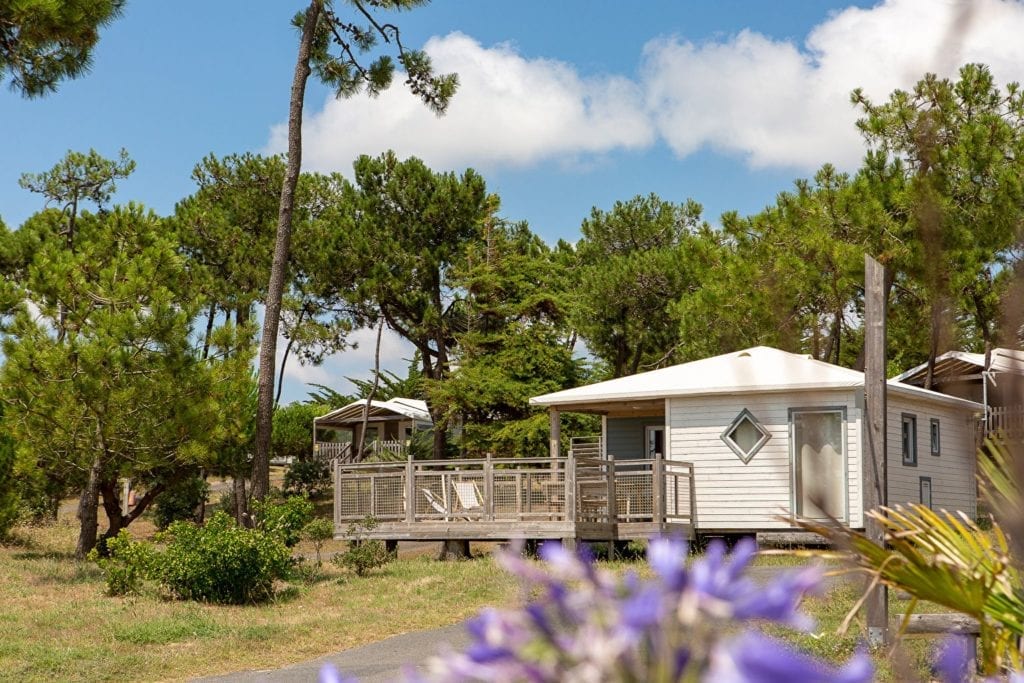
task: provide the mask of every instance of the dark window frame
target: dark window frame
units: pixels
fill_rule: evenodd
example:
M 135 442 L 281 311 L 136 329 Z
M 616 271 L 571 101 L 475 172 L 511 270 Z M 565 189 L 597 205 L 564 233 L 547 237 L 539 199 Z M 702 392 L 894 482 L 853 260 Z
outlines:
M 941 424 L 939 418 L 930 418 L 930 452 L 932 456 L 941 456 Z
M 917 418 L 916 414 L 908 413 L 901 413 L 901 448 L 902 462 L 903 466 L 912 467 L 917 467 L 918 463 L 917 442 Z M 911 432 L 909 440 L 907 437 L 907 427 L 909 424 Z

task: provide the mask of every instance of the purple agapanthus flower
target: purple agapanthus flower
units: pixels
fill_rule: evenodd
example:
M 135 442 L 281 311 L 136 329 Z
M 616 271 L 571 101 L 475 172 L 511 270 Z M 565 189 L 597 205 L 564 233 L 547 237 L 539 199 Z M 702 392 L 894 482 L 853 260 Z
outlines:
M 797 652 L 777 641 L 753 632 L 747 632 L 715 650 L 706 680 L 718 683 L 823 683 L 859 683 L 872 681 L 873 669 L 867 654 L 858 654 L 842 668 L 833 668 L 810 656 Z
M 661 538 L 650 541 L 647 557 L 655 578 L 642 581 L 634 571 L 620 576 L 598 568 L 587 551 L 573 552 L 551 542 L 540 547 L 541 564 L 522 558 L 517 549 L 499 554 L 498 562 L 521 580 L 535 598 L 520 610 L 486 610 L 468 624 L 473 643 L 464 651 L 433 659 L 425 676 L 430 681 L 530 681 L 541 683 L 568 681 L 651 680 L 673 681 L 682 680 L 756 683 L 834 681 L 838 683 L 867 683 L 873 674 L 867 657 L 859 654 L 843 667 L 831 667 L 778 642 L 750 632 L 728 637 L 753 619 L 808 629 L 811 620 L 799 610 L 800 600 L 819 584 L 822 573 L 816 567 L 784 572 L 760 586 L 745 574 L 757 551 L 753 541 L 741 541 L 730 555 L 722 543 L 711 543 L 704 557 L 687 563 L 687 544 L 679 539 Z

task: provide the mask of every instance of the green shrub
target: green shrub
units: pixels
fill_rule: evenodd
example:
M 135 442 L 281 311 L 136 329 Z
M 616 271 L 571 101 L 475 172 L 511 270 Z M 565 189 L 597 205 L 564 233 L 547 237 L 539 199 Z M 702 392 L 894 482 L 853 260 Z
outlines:
M 231 517 L 221 512 L 216 512 L 203 527 L 181 521 L 172 523 L 162 537 L 169 542 L 160 556 L 156 573 L 162 585 L 179 598 L 220 603 L 239 604 L 259 602 L 272 597 L 274 581 L 287 576 L 291 563 L 290 552 L 278 535 L 258 529 L 239 528 Z
M 100 557 L 98 548 L 90 552 L 89 559 L 96 561 L 105 574 L 106 588 L 107 594 L 113 596 L 136 594 L 140 592 L 143 580 L 152 576 L 156 566 L 156 552 L 152 544 L 133 540 L 127 529 L 122 529 L 119 534 L 106 542 L 108 557 Z
M 330 468 L 328 463 L 317 459 L 306 459 L 302 460 L 294 460 L 289 466 L 284 476 L 284 490 L 288 493 L 316 498 L 324 494 L 331 486 Z
M 365 538 L 366 532 L 370 531 L 377 526 L 376 520 L 368 517 L 360 523 L 354 523 L 349 526 L 346 535 L 349 539 L 348 548 L 345 552 L 336 554 L 332 561 L 354 572 L 359 576 L 364 576 L 371 570 L 385 565 L 393 558 L 393 554 L 387 551 L 385 544 L 378 540 L 369 540 Z
M 304 528 L 302 534 L 303 537 L 313 543 L 316 554 L 316 566 L 321 567 L 321 551 L 325 542 L 333 538 L 334 532 L 334 525 L 331 520 L 323 518 L 317 518 L 309 522 Z
M 289 548 L 295 546 L 301 539 L 302 530 L 313 518 L 315 507 L 308 499 L 298 496 L 292 496 L 282 502 L 269 499 L 262 501 L 254 501 L 252 505 L 252 513 L 259 529 L 279 538 Z
M 174 521 L 198 521 L 196 513 L 200 506 L 206 502 L 209 491 L 209 486 L 204 477 L 197 475 L 179 481 L 159 495 L 155 503 L 153 513 L 154 524 L 161 530 L 165 529 Z
M 14 476 L 15 452 L 13 440 L 4 433 L 0 438 L 0 539 L 4 539 L 21 514 L 21 507 L 17 487 L 17 480 Z

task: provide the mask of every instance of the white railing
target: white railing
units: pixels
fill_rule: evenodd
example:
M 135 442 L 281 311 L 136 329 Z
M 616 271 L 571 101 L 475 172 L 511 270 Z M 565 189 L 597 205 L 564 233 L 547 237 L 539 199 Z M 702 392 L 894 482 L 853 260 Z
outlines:
M 405 459 L 408 453 L 406 443 L 398 440 L 374 440 L 364 444 L 363 459 L 372 456 L 388 460 Z M 317 442 L 314 446 L 314 455 L 320 459 L 345 463 L 357 460 L 354 456 L 354 445 L 350 442 Z

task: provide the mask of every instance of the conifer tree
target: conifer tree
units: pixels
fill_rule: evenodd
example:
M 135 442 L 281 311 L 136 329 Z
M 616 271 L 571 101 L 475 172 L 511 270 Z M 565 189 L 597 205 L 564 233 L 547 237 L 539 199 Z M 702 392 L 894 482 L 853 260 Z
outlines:
M 99 31 L 122 13 L 126 0 L 11 0 L 0 4 L 0 80 L 10 79 L 11 88 L 27 97 L 38 97 L 55 91 L 62 80 L 77 78 L 88 71 L 92 62 L 92 52 L 99 39 Z
M 289 260 L 295 194 L 301 168 L 302 136 L 302 116 L 306 83 L 312 71 L 340 97 L 349 97 L 363 92 L 376 96 L 392 82 L 396 59 L 390 54 L 373 52 L 380 42 L 397 54 L 397 61 L 405 73 L 405 85 L 438 115 L 444 112 L 458 84 L 455 74 L 435 75 L 429 57 L 422 51 L 409 49 L 403 44 L 399 26 L 378 19 L 377 10 L 405 10 L 426 4 L 425 0 L 346 0 L 347 15 L 339 11 L 332 0 L 311 0 L 306 10 L 298 14 L 293 22 L 301 31 L 289 105 L 287 165 L 281 189 L 278 219 L 259 355 L 256 439 L 253 467 L 253 495 L 262 499 L 269 491 L 269 471 L 277 339 Z

